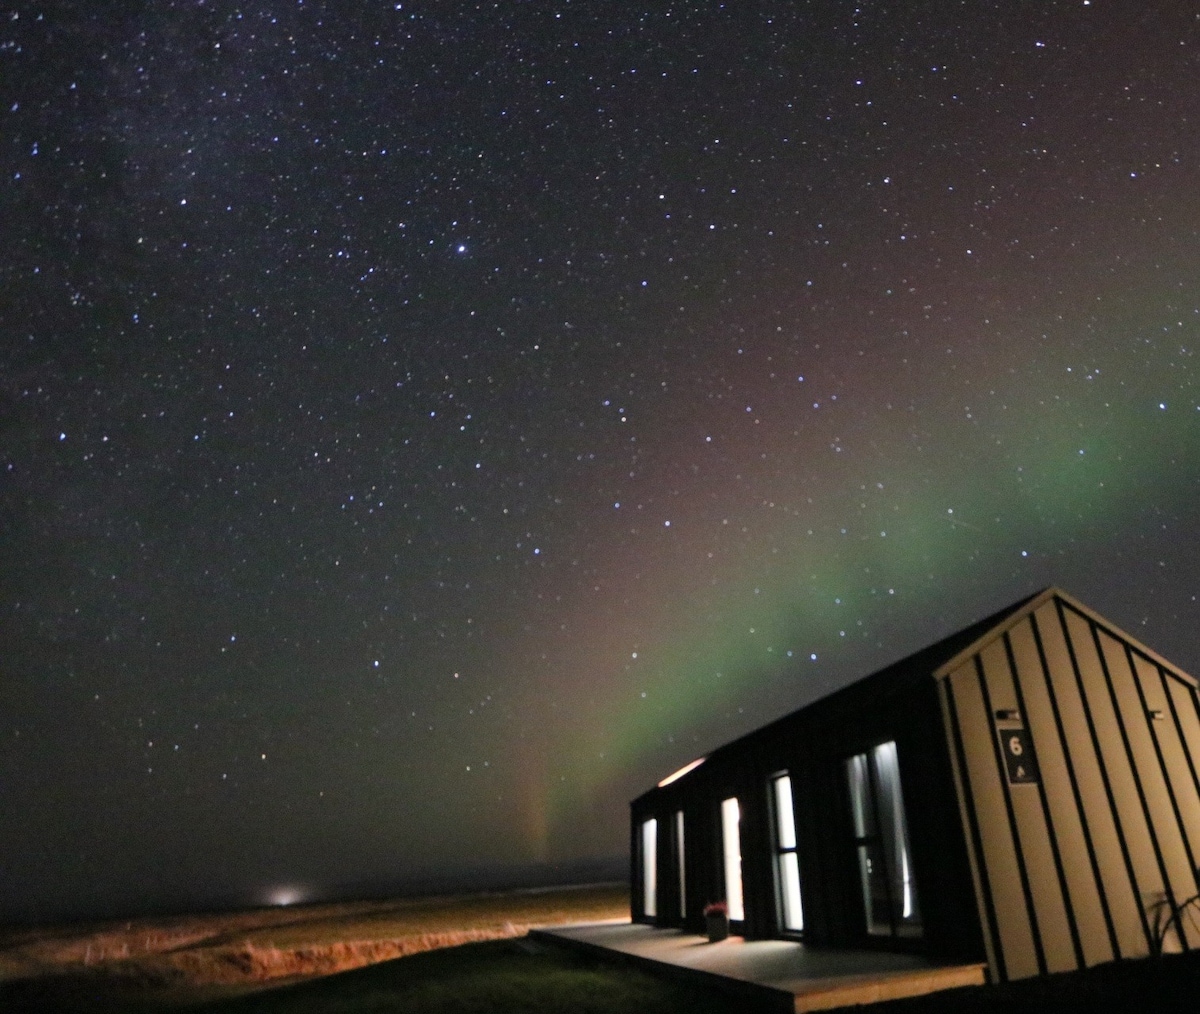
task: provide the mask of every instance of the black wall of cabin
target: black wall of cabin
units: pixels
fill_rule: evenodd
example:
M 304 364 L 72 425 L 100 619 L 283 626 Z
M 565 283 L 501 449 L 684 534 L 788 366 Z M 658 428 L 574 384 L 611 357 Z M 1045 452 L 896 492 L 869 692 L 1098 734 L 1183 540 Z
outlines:
M 632 908 L 641 913 L 641 822 L 652 816 L 658 820 L 657 857 L 658 915 L 646 922 L 704 932 L 703 905 L 725 898 L 720 801 L 734 795 L 739 799 L 745 924 L 733 927 L 748 939 L 783 937 L 776 877 L 772 776 L 785 771 L 791 776 L 805 920 L 804 940 L 815 945 L 917 950 L 940 959 L 983 960 L 984 950 L 936 686 L 930 677 L 893 689 L 869 686 L 821 701 L 714 752 L 700 767 L 669 786 L 649 792 L 631 803 Z M 919 941 L 872 937 L 866 934 L 845 769 L 845 759 L 889 740 L 896 740 L 923 934 Z M 685 813 L 686 918 L 680 919 L 675 812 Z

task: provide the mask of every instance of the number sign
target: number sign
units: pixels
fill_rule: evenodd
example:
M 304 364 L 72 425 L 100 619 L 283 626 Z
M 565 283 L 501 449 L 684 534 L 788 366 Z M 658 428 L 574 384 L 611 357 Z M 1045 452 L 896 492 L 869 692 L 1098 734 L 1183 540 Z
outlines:
M 1009 784 L 1020 784 L 1037 783 L 1040 778 L 1031 740 L 1028 730 L 1024 728 L 997 728 L 1006 765 Z

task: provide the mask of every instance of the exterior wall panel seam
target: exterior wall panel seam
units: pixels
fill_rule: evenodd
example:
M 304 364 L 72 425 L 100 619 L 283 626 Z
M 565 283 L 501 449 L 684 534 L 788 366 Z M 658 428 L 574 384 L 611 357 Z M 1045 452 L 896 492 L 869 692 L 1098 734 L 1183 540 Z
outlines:
M 1087 821 L 1075 766 L 1068 743 L 1060 707 L 1050 674 L 1050 670 L 1036 616 L 1031 613 L 1030 620 L 1035 645 L 1053 715 L 1070 787 L 1086 848 L 1091 871 L 1106 929 L 1113 959 L 1120 957 L 1120 949 L 1110 906 L 1102 878 L 1092 833 Z M 1086 963 L 1080 950 L 1080 967 L 1085 967 Z
M 1196 861 L 1179 806 L 1178 800 L 1163 752 L 1159 736 L 1154 727 L 1140 674 L 1135 662 L 1130 645 L 1124 644 L 1126 655 L 1133 677 L 1133 681 L 1147 726 L 1149 737 L 1152 743 L 1183 847 L 1186 854 L 1194 885 L 1196 876 Z M 1177 936 L 1185 950 L 1193 949 L 1187 938 L 1187 920 L 1180 920 L 1180 924 L 1177 928 Z
M 1082 673 L 1069 627 L 1067 623 L 1063 603 L 1059 600 L 1056 605 L 1063 636 L 1071 662 L 1097 765 L 1105 790 L 1106 797 L 1131 888 L 1135 899 L 1144 936 L 1148 949 L 1151 944 L 1151 933 L 1144 909 L 1141 903 L 1141 892 L 1129 847 L 1126 832 L 1123 826 L 1095 724 Z M 1087 618 L 1077 613 L 1090 630 L 1094 630 Z M 1095 648 L 1099 656 L 1099 644 Z M 1118 955 L 1122 957 L 1130 957 L 1133 955 Z
M 967 819 L 969 834 L 969 854 L 972 861 L 972 873 L 976 880 L 983 920 L 984 941 L 992 974 L 997 981 L 1005 981 L 1007 976 L 994 901 L 975 806 L 975 802 L 966 773 L 966 760 L 952 682 L 944 679 L 940 684 L 945 696 L 946 718 L 953 745 L 954 776 L 960 796 L 960 806 Z
M 1089 624 L 1107 686 L 1110 702 L 1113 707 L 1126 758 L 1133 780 L 1146 824 L 1148 835 L 1163 883 L 1164 895 L 1170 905 L 1176 904 L 1174 892 L 1151 811 L 1146 796 L 1141 772 L 1138 767 L 1107 659 L 1100 641 L 1099 626 L 1094 624 Z M 1137 676 L 1131 665 L 1131 678 L 1136 681 Z M 1132 662 L 1126 654 L 1127 662 Z
M 1085 968 L 1083 950 L 1054 822 L 1046 792 L 1044 776 L 1038 779 L 1037 789 L 1064 908 L 1077 968 Z M 1016 665 L 1009 634 L 1005 632 L 1003 640 L 1018 707 L 1023 721 L 1028 729 L 1028 714 L 1019 671 Z
M 1024 899 L 1027 919 L 1031 929 L 1036 961 L 1040 974 L 1046 974 L 1047 966 L 1041 934 L 1033 901 L 1032 892 L 1019 829 L 1017 823 L 1006 768 L 997 737 L 993 731 L 991 738 L 994 758 L 1007 813 L 1010 832 L 1015 845 L 1014 852 Z M 988 725 L 992 727 L 993 706 L 982 664 L 982 657 L 978 654 L 975 658 L 975 667 L 985 708 Z
M 1196 860 L 1184 824 L 1177 797 L 1163 752 L 1159 736 L 1155 729 L 1139 674 L 1134 665 L 1133 659 L 1128 644 L 1126 648 L 1130 663 L 1135 675 L 1134 683 L 1154 748 L 1183 846 L 1188 858 L 1189 867 L 1194 872 L 1196 868 Z
M 1168 681 L 1170 677 L 1167 670 L 1160 666 L 1156 666 L 1163 687 L 1164 695 L 1171 713 L 1173 722 L 1197 797 L 1200 800 L 1200 781 L 1194 759 L 1188 746 L 1188 742 L 1174 697 Z M 1200 891 L 1200 867 L 1193 861 L 1193 870 L 1196 877 L 1196 888 Z M 1194 692 L 1190 686 L 1183 684 L 1190 700 L 1194 699 Z M 1200 848 L 1200 842 L 1196 842 L 1196 848 Z
M 1187 747 L 1187 740 L 1173 695 L 1170 690 L 1167 671 L 1160 666 L 1158 670 L 1163 686 L 1164 692 L 1183 751 L 1198 798 L 1200 798 L 1200 780 L 1195 763 L 1190 751 Z M 1190 700 L 1194 698 L 1194 691 L 1185 685 Z

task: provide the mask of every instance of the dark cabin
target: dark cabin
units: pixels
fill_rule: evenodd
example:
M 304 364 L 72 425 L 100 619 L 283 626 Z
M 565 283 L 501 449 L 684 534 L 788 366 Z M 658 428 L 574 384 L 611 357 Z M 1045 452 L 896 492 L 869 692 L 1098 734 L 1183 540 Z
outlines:
M 666 779 L 631 803 L 632 914 L 635 921 L 703 933 L 705 904 L 726 901 L 733 931 L 749 939 L 794 938 L 814 946 L 905 950 L 952 962 L 987 961 L 992 982 L 1085 967 L 1116 959 L 1200 947 L 1200 923 L 1168 926 L 1164 916 L 1200 890 L 1200 708 L 1196 681 L 1063 592 L 1052 587 L 717 750 Z

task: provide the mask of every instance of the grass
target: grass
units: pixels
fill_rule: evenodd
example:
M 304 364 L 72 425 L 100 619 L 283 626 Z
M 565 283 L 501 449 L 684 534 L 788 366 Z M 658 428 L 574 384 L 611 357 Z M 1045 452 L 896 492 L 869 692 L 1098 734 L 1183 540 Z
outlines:
M 620 884 L 544 890 L 268 908 L 236 912 L 146 918 L 96 924 L 0 929 L 0 981 L 57 974 L 160 955 L 210 951 L 241 945 L 262 950 L 312 950 L 353 941 L 365 944 L 406 941 L 409 953 L 436 945 L 523 934 L 530 926 L 595 921 L 628 916 L 628 888 Z
M 320 905 L 140 920 L 85 926 L 66 926 L 0 931 L 0 1010 L 18 1001 L 32 1009 L 152 1009 L 260 990 L 266 985 L 309 979 L 391 959 L 462 944 L 523 936 L 530 927 L 628 917 L 628 891 L 623 885 L 479 895 Z
M 422 1014 L 513 1014 L 567 1012 L 574 1014 L 610 1014 L 644 1012 L 667 1014 L 742 1014 L 746 1005 L 699 987 L 669 981 L 635 969 L 610 965 L 576 952 L 538 945 L 526 940 L 505 940 L 474 944 L 422 954 L 313 982 L 204 1007 L 203 1014 L 357 1014 L 418 1011 Z
M 660 978 L 630 967 L 609 965 L 589 956 L 520 939 L 502 939 L 436 950 L 310 981 L 198 1005 L 154 999 L 127 989 L 110 990 L 78 978 L 29 981 L 0 995 L 0 1007 L 8 1014 L 118 1014 L 148 1014 L 152 1011 L 194 1014 L 443 1014 L 554 1014 L 560 1012 L 575 1014 L 754 1014 L 747 1004 L 696 986 Z
M 584 954 L 521 939 L 487 941 L 432 951 L 302 983 L 199 1005 L 160 1002 L 130 994 L 90 992 L 85 982 L 60 980 L 56 992 L 0 992 L 0 1008 L 7 1014 L 117 1014 L 345 1014 L 589 1014 L 755 1014 L 749 1003 L 674 979 L 661 978 L 626 965 L 611 965 Z M 842 1010 L 875 1014 L 1060 1014 L 1077 1011 L 1108 1012 L 1150 1010 L 1157 1014 L 1200 1010 L 1200 953 L 1112 963 L 1085 972 L 1061 974 L 1000 985 L 952 990 L 923 997 Z
M 166 1014 L 274 1014 L 419 1012 L 423 1014 L 487 1014 L 566 1011 L 595 1014 L 653 1011 L 665 1014 L 752 1014 L 748 1004 L 700 986 L 524 938 L 528 925 L 591 921 L 627 915 L 628 898 L 622 888 L 586 889 L 318 906 L 81 927 L 0 931 L 0 1010 L 7 1014 Z M 1157 1014 L 1200 1010 L 1200 952 L 1102 965 L 1086 972 L 1061 974 L 996 986 L 974 987 L 870 1006 L 869 1014 L 1037 1014 L 1150 1010 Z

